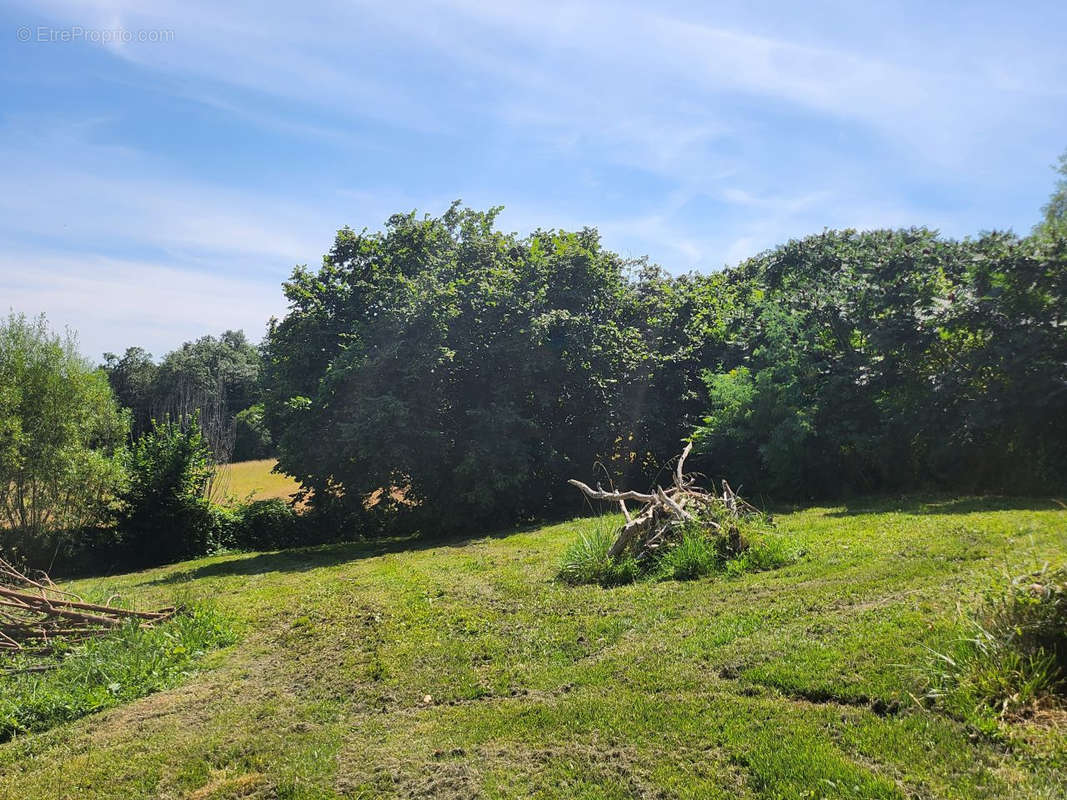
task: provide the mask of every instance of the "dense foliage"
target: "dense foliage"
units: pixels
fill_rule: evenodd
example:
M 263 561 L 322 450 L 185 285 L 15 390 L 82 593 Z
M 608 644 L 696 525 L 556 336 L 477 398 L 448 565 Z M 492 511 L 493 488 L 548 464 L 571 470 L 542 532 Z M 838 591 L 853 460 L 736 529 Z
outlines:
M 959 491 L 1051 492 L 1067 482 L 1067 156 L 1055 191 L 1029 236 L 993 231 L 974 239 L 950 240 L 929 229 L 829 231 L 782 245 L 717 274 L 671 276 L 642 259 L 625 259 L 603 247 L 596 231 L 537 230 L 523 237 L 496 229 L 497 208 L 481 213 L 455 204 L 440 217 L 392 216 L 381 233 L 341 229 L 318 271 L 299 266 L 284 285 L 290 311 L 272 324 L 260 349 L 234 331 L 189 342 L 157 363 L 139 347 L 105 358 L 106 381 L 81 359 L 74 345 L 21 318 L 11 317 L 0 335 L 0 499 L 5 552 L 35 553 L 67 531 L 86 552 L 110 542 L 117 563 L 156 563 L 228 546 L 278 546 L 382 530 L 477 530 L 580 509 L 581 496 L 565 484 L 571 476 L 636 487 L 651 485 L 688 437 L 698 445 L 692 464 L 710 478 L 725 477 L 755 498 L 816 498 L 854 493 L 938 488 Z M 300 480 L 315 527 L 273 504 L 225 512 L 204 499 L 212 461 L 268 457 L 277 452 L 280 469 Z M 121 451 L 128 425 L 106 382 L 134 420 L 128 484 Z
M 0 322 L 0 550 L 9 558 L 43 558 L 46 551 L 53 550 L 62 534 L 95 524 L 107 515 L 113 489 L 122 482 L 122 451 L 129 422 L 119 408 L 105 378 L 78 354 L 75 339 L 51 333 L 43 317 L 33 320 L 13 314 Z
M 187 419 L 154 421 L 151 428 L 133 443 L 129 460 L 129 484 L 122 496 L 123 508 L 119 521 L 121 557 L 126 564 L 149 565 L 165 563 L 204 554 L 217 544 L 215 512 L 204 493 L 213 472 L 210 452 L 195 416 Z
M 168 416 L 176 418 L 198 415 L 202 432 L 216 458 L 222 461 L 255 458 L 269 452 L 269 440 L 263 440 L 263 430 L 240 420 L 239 416 L 259 400 L 260 354 L 241 331 L 226 331 L 218 337 L 204 336 L 169 353 L 157 365 L 149 353 L 139 347 L 129 347 L 121 357 L 105 352 L 103 368 L 119 401 L 132 412 L 134 439 L 150 430 L 154 421 Z
M 731 326 L 731 352 L 723 368 L 706 374 L 711 412 L 696 433 L 697 442 L 712 456 L 713 468 L 776 496 L 822 496 L 851 492 L 935 486 L 967 490 L 1045 491 L 1062 484 L 1067 472 L 1067 240 L 1058 235 L 1023 239 L 1011 234 L 989 233 L 976 240 L 951 241 L 925 229 L 874 232 L 834 231 L 792 242 L 743 264 L 728 277 L 742 289 Z
M 698 442 L 704 471 L 740 483 L 757 496 L 805 498 L 913 488 L 1044 492 L 1067 481 L 1067 238 L 1061 185 L 1030 237 L 995 232 L 957 242 L 930 230 L 832 231 L 790 242 L 716 275 L 670 277 L 642 260 L 628 261 L 603 248 L 595 231 L 536 231 L 523 239 L 494 229 L 495 211 L 481 213 L 454 206 L 440 218 L 395 215 L 380 234 L 342 230 L 318 272 L 299 267 L 285 286 L 291 310 L 268 332 L 262 421 L 279 447 L 281 467 L 304 483 L 313 504 L 386 513 L 412 527 L 431 519 L 435 527 L 475 528 L 574 508 L 565 478 L 592 475 L 633 485 L 648 485 L 688 435 Z
M 342 229 L 318 273 L 298 268 L 284 287 L 292 308 L 286 318 L 272 327 L 267 343 L 266 420 L 279 447 L 281 467 L 313 490 L 313 503 L 337 502 L 358 511 L 377 490 L 387 490 L 375 509 L 431 519 L 435 527 L 462 528 L 497 524 L 576 504 L 565 480 L 603 462 L 614 476 L 655 468 L 660 453 L 674 450 L 685 431 L 686 403 L 694 401 L 700 354 L 714 338 L 689 332 L 706 318 L 694 298 L 715 279 L 669 280 L 640 262 L 628 262 L 602 248 L 595 232 L 538 231 L 523 239 L 494 230 L 495 211 L 480 213 L 454 206 L 440 218 L 392 217 L 384 233 L 367 235 Z M 654 356 L 668 349 L 660 364 Z

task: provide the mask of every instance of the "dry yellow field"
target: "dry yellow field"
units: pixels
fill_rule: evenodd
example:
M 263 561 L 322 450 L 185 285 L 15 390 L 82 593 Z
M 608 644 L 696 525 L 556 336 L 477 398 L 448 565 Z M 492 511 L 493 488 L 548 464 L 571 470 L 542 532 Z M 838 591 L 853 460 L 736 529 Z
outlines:
M 218 475 L 212 493 L 216 498 L 243 501 L 250 498 L 256 500 L 275 498 L 288 499 L 299 487 L 295 480 L 289 476 L 271 472 L 276 463 L 276 459 L 263 459 L 220 465 L 216 468 Z

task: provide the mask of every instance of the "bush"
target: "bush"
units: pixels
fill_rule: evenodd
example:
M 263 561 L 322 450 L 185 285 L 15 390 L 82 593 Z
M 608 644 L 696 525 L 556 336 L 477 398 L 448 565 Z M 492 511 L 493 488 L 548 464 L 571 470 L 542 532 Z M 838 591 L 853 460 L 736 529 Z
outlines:
M 300 517 L 288 503 L 280 499 L 269 499 L 250 502 L 235 511 L 235 524 L 229 541 L 234 548 L 249 550 L 267 550 L 298 546 L 306 543 L 303 536 L 304 532 Z
M 1002 590 L 989 593 L 976 613 L 965 622 L 966 633 L 943 652 L 937 652 L 927 671 L 925 698 L 988 733 L 996 732 L 999 721 L 1023 716 L 1048 703 L 1060 703 L 1067 686 L 1067 567 L 1051 570 L 1047 568 L 1015 578 Z
M 152 428 L 137 440 L 132 449 L 129 461 L 129 487 L 122 497 L 124 506 L 119 519 L 119 531 L 124 557 L 137 567 L 167 563 L 206 554 L 219 545 L 220 523 L 224 528 L 226 521 L 203 495 L 212 474 L 210 451 L 203 437 L 196 416 L 179 420 L 153 421 Z

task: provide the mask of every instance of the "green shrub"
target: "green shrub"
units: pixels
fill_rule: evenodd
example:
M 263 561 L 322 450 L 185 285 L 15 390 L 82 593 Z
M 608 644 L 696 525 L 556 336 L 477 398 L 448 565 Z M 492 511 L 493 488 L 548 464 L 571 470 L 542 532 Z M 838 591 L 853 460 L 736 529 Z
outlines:
M 1067 687 L 1067 568 L 1051 570 L 1047 568 L 1018 577 L 1001 590 L 988 593 L 974 616 L 965 621 L 965 634 L 942 652 L 936 652 L 927 670 L 925 698 L 985 732 L 994 734 L 1000 721 L 1023 716 L 1047 702 L 1059 702 Z
M 239 537 L 242 523 L 242 508 L 235 509 L 212 503 L 208 503 L 208 510 L 210 531 L 209 535 L 211 550 L 237 548 L 236 543 Z
M 45 730 L 59 723 L 75 719 L 173 686 L 194 667 L 195 663 L 206 651 L 232 643 L 235 637 L 226 619 L 210 608 L 193 608 L 154 628 L 144 629 L 133 623 L 106 637 L 90 640 L 57 657 L 56 667 L 47 671 L 16 672 L 38 664 L 16 660 L 8 663 L 13 673 L 0 678 L 0 742 L 20 733 Z
M 302 539 L 303 529 L 299 515 L 286 501 L 277 498 L 254 501 L 243 506 L 236 511 L 236 522 L 231 540 L 234 547 L 249 550 L 266 550 L 297 546 L 304 543 Z
M 143 566 L 167 563 L 205 554 L 218 547 L 218 515 L 204 495 L 207 484 L 213 473 L 210 452 L 195 415 L 181 420 L 153 421 L 152 428 L 135 442 L 129 457 L 129 487 L 122 496 L 123 508 L 118 522 L 124 556 L 132 564 Z

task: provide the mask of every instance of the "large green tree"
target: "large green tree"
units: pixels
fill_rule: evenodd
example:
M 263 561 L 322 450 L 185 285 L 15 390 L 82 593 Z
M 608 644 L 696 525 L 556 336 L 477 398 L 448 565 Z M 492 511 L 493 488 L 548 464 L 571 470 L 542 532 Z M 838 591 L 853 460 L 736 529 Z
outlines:
M 1034 231 L 1034 235 L 1051 239 L 1062 238 L 1067 234 L 1067 150 L 1060 157 L 1055 168 L 1058 178 L 1049 200 L 1042 209 L 1043 218 Z
M 79 354 L 74 337 L 51 332 L 44 317 L 29 319 L 22 315 L 11 315 L 0 323 L 0 515 L 0 541 L 5 552 L 19 556 L 35 552 L 59 533 L 99 522 L 123 479 L 121 450 L 127 435 L 129 418 L 119 407 L 104 375 Z
M 318 503 L 330 497 L 358 509 L 375 490 L 395 488 L 400 511 L 446 528 L 479 527 L 573 506 L 580 498 L 565 482 L 570 476 L 589 476 L 599 462 L 612 480 L 644 480 L 677 449 L 684 430 L 684 395 L 692 390 L 693 360 L 705 357 L 703 333 L 688 333 L 685 326 L 709 289 L 700 279 L 679 285 L 644 264 L 629 262 L 602 248 L 596 231 L 537 231 L 523 239 L 494 229 L 496 211 L 477 212 L 455 206 L 439 218 L 394 215 L 383 233 L 340 232 L 320 271 L 297 269 L 286 286 L 290 313 L 272 327 L 267 342 L 266 420 L 281 450 L 280 465 L 314 491 Z M 681 399 L 666 406 L 648 392 L 651 385 Z
M 132 431 L 135 437 L 148 430 L 160 404 L 157 385 L 159 370 L 151 354 L 140 347 L 129 347 L 121 357 L 113 353 L 105 353 L 102 367 L 120 404 L 131 411 Z

